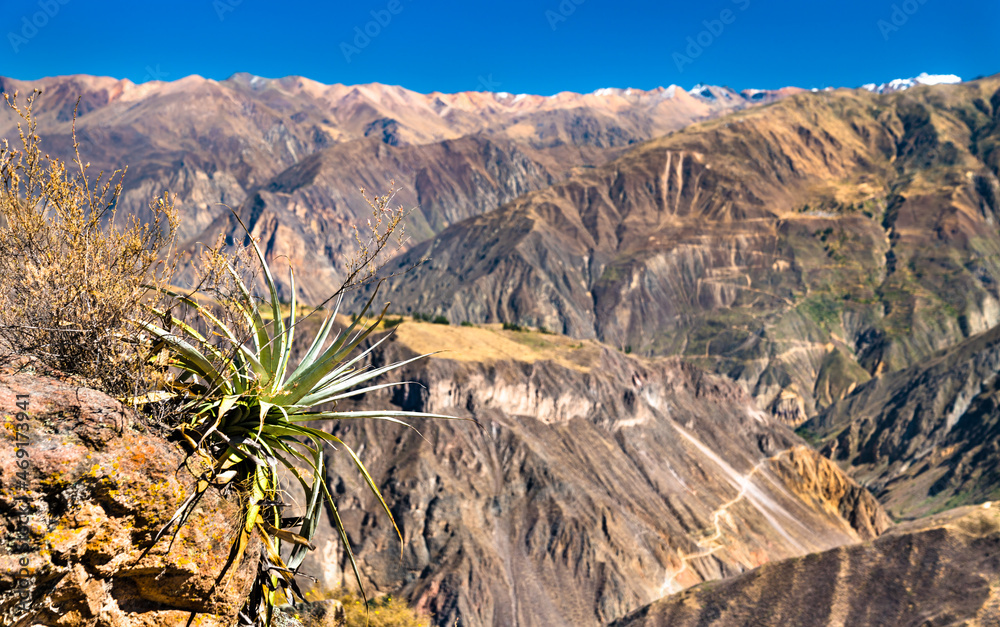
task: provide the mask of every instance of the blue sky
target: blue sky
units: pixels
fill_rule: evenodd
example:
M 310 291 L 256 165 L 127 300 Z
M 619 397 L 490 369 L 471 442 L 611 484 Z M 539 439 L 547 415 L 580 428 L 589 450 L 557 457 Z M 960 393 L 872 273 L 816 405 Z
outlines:
M 955 73 L 966 79 L 1000 72 L 1000 0 L 812 0 L 800 2 L 757 0 L 708 0 L 696 2 L 636 2 L 632 0 L 509 0 L 505 2 L 402 0 L 359 0 L 351 2 L 266 2 L 262 0 L 141 0 L 96 2 L 88 0 L 6 0 L 0 9 L 0 75 L 24 79 L 75 73 L 126 77 L 137 82 L 151 79 L 174 80 L 193 73 L 219 80 L 239 71 L 270 77 L 301 75 L 327 83 L 377 82 L 401 85 L 421 92 L 484 90 L 549 94 L 565 90 L 586 92 L 604 86 L 648 88 L 675 83 L 687 88 L 699 82 L 746 88 L 853 86 L 923 73 Z

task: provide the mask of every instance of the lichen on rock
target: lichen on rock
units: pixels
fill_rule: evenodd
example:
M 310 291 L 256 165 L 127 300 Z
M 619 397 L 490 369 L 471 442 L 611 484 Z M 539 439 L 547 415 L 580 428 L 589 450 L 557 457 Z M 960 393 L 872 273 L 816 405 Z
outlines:
M 17 626 L 52 625 L 71 627 L 126 627 L 184 625 L 195 612 L 194 626 L 230 625 L 256 572 L 252 568 L 259 546 L 250 551 L 243 565 L 216 587 L 215 582 L 230 552 L 232 522 L 238 515 L 238 505 L 209 490 L 192 517 L 197 524 L 184 525 L 173 540 L 169 533 L 140 561 L 136 562 L 191 491 L 193 479 L 183 465 L 184 455 L 178 447 L 147 429 L 133 412 L 102 393 L 50 377 L 7 371 L 0 373 L 0 526 L 9 538 L 0 538 L 0 623 Z M 23 562 L 27 560 L 29 599 L 22 606 L 15 589 Z M 21 524 L 27 524 L 29 542 L 22 544 L 8 540 Z M 18 400 L 27 402 L 27 420 L 15 421 Z M 17 448 L 27 451 L 28 468 L 17 467 Z M 26 504 L 30 514 L 23 518 L 15 511 Z M 18 473 L 27 472 L 27 486 L 17 477 Z M 15 424 L 22 425 L 15 437 Z

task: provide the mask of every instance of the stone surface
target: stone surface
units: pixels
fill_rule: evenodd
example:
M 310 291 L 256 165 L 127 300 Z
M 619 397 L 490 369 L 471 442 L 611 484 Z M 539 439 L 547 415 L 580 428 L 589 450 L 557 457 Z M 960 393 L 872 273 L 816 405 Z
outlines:
M 252 574 L 246 563 L 227 583 L 212 591 L 213 584 L 229 552 L 231 522 L 237 514 L 237 507 L 209 491 L 168 552 L 169 535 L 140 562 L 135 562 L 157 532 L 171 517 L 191 489 L 189 472 L 181 467 L 184 456 L 176 446 L 145 430 L 131 413 L 106 395 L 43 375 L 0 372 L 0 527 L 7 535 L 0 544 L 0 612 L 3 624 L 27 627 L 38 625 L 76 627 L 144 627 L 185 625 L 192 612 L 198 613 L 193 625 L 228 625 L 240 606 Z M 18 583 L 16 576 L 23 564 L 30 571 L 28 613 L 20 611 L 13 592 Z M 27 401 L 26 420 L 18 420 L 18 401 Z M 21 527 L 30 530 L 26 543 L 15 540 Z M 29 513 L 24 519 L 17 514 L 26 502 Z M 28 457 L 17 458 L 18 440 Z M 16 466 L 17 461 L 29 461 L 27 469 Z
M 656 602 L 611 625 L 615 627 L 690 627 L 708 625 L 719 627 L 788 625 L 864 627 L 901 626 L 943 627 L 947 626 L 986 627 L 1000 624 L 1000 509 L 988 503 L 983 506 L 967 507 L 897 526 L 877 540 L 768 564 L 734 579 L 704 584 Z

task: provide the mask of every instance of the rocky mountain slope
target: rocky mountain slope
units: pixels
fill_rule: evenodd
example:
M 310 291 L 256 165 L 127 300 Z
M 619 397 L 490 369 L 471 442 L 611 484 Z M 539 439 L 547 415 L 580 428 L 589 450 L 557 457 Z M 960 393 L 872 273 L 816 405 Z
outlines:
M 390 206 L 421 207 L 408 215 L 405 222 L 407 245 L 428 237 L 452 223 L 485 212 L 526 192 L 553 183 L 560 170 L 550 170 L 529 150 L 507 140 L 496 140 L 479 135 L 425 145 L 392 146 L 371 138 L 341 144 L 313 153 L 252 191 L 239 208 L 240 217 L 254 235 L 266 243 L 267 254 L 281 265 L 290 264 L 295 270 L 300 300 L 321 303 L 342 280 L 343 261 L 357 249 L 354 227 L 365 224 L 373 215 L 358 188 L 364 187 L 369 198 L 387 193 L 390 177 L 398 184 Z M 237 237 L 244 231 L 232 214 L 227 212 L 206 226 L 197 239 L 210 243 L 220 236 Z M 288 283 L 280 283 L 287 300 Z
M 770 563 L 737 578 L 705 584 L 657 602 L 611 625 L 615 627 L 683 627 L 709 624 L 720 627 L 755 625 L 848 625 L 861 627 L 891 625 L 984 627 L 1000 623 L 1000 600 L 996 592 L 1000 583 L 1000 512 L 989 503 L 982 506 L 962 508 L 894 528 L 874 542 L 842 547 L 800 558 Z
M 431 421 L 416 425 L 421 433 L 378 421 L 336 425 L 339 435 L 359 452 L 389 502 L 404 535 L 403 558 L 387 520 L 377 514 L 348 457 L 328 450 L 331 484 L 371 589 L 406 597 L 433 617 L 434 625 L 505 626 L 601 625 L 666 594 L 702 581 L 738 574 L 766 562 L 873 538 L 889 525 L 876 500 L 779 422 L 752 407 L 752 401 L 732 383 L 675 360 L 632 358 L 594 342 L 543 334 L 404 322 L 375 364 L 445 346 L 452 352 L 412 365 L 398 377 L 417 384 L 365 395 L 361 407 L 396 406 L 478 419 L 482 429 L 469 422 Z M 327 522 L 303 571 L 319 576 L 318 588 L 334 586 L 345 577 L 345 558 Z
M 802 426 L 801 432 L 813 439 L 825 454 L 844 466 L 852 476 L 872 490 L 895 517 L 914 517 L 942 509 L 989 500 L 1000 494 L 998 385 L 997 374 L 1000 369 L 1000 327 L 995 327 L 909 368 L 888 374 L 857 388 L 851 395 L 836 403 Z
M 924 86 L 882 96 L 852 89 L 802 94 L 686 128 L 637 147 L 605 166 L 578 171 L 570 179 L 521 197 L 499 209 L 453 225 L 399 258 L 394 271 L 428 261 L 391 286 L 389 296 L 400 312 L 421 311 L 474 322 L 504 321 L 554 329 L 579 338 L 595 338 L 645 354 L 675 354 L 741 381 L 762 406 L 795 425 L 877 374 L 897 370 L 1000 322 L 1000 233 L 996 228 L 1000 194 L 1000 77 L 954 85 Z

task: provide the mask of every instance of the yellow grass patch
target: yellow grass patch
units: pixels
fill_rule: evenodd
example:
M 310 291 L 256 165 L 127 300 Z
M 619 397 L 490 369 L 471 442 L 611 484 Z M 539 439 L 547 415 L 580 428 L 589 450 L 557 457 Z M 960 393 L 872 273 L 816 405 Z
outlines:
M 433 357 L 458 361 L 485 363 L 500 361 L 517 361 L 527 363 L 542 361 L 551 361 L 567 368 L 583 372 L 587 372 L 597 364 L 602 349 L 600 344 L 592 340 L 579 340 L 560 335 L 543 333 L 535 331 L 504 331 L 501 324 L 490 324 L 471 326 L 460 326 L 428 323 L 405 319 L 396 328 L 396 340 L 417 353 L 426 353 L 442 351 Z

